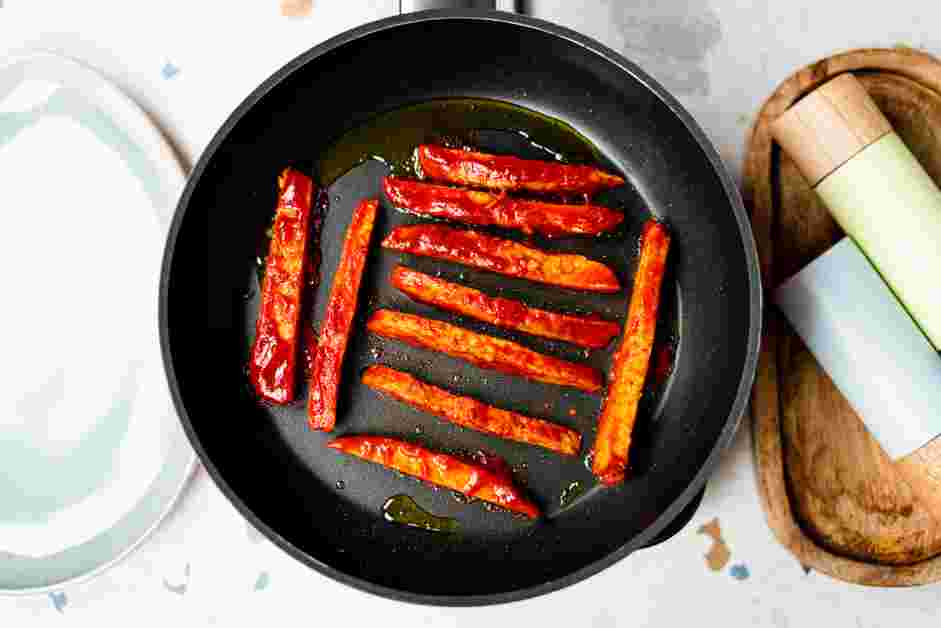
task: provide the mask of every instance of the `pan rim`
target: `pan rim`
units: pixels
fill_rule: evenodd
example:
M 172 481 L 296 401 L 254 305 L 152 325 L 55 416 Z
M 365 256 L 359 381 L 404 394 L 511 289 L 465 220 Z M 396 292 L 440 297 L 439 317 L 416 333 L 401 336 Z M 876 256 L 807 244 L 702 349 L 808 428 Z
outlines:
M 244 99 L 219 128 L 195 165 L 176 208 L 167 237 L 161 268 L 158 310 L 158 321 L 161 351 L 172 399 L 187 437 L 214 482 L 238 512 L 282 550 L 300 562 L 341 583 L 387 599 L 434 606 L 480 606 L 514 602 L 543 595 L 572 585 L 604 570 L 652 541 L 701 492 L 724 452 L 728 449 L 744 415 L 756 373 L 762 324 L 763 297 L 756 245 L 741 195 L 714 145 L 692 116 L 665 88 L 638 66 L 617 52 L 591 38 L 564 27 L 532 17 L 496 11 L 454 10 L 432 10 L 388 17 L 344 32 L 313 47 L 290 61 L 270 76 Z M 196 186 L 218 149 L 241 119 L 269 92 L 306 64 L 336 49 L 376 34 L 404 26 L 443 20 L 495 22 L 532 30 L 567 41 L 599 56 L 639 82 L 667 107 L 682 123 L 701 149 L 718 177 L 735 217 L 744 251 L 749 293 L 749 325 L 745 359 L 739 384 L 726 422 L 702 466 L 681 494 L 642 532 L 616 550 L 582 568 L 535 586 L 496 593 L 465 595 L 431 595 L 387 587 L 342 571 L 323 562 L 300 549 L 263 522 L 233 490 L 203 448 L 184 405 L 171 357 L 168 320 L 168 298 L 170 271 L 181 224 Z

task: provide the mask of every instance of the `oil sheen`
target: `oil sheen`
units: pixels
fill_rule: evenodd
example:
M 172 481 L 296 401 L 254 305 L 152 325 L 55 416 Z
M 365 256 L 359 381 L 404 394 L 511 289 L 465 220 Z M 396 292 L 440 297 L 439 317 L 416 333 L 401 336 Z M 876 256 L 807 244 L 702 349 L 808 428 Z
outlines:
M 571 504 L 580 496 L 584 493 L 585 489 L 579 481 L 573 481 L 562 490 L 560 497 L 560 506 L 564 508 Z
M 589 140 L 566 123 L 532 110 L 496 100 L 457 98 L 453 99 L 437 99 L 385 112 L 362 123 L 347 132 L 322 153 L 317 163 L 317 175 L 321 185 L 328 186 L 344 174 L 368 160 L 377 160 L 386 164 L 393 175 L 413 178 L 418 175 L 414 158 L 415 148 L 422 143 L 442 144 L 454 147 L 466 146 L 488 151 L 513 153 L 525 158 L 580 163 L 604 163 L 603 158 Z M 519 154 L 522 146 L 526 154 Z
M 436 516 L 424 510 L 408 495 L 400 494 L 389 498 L 383 506 L 383 516 L 387 521 L 435 532 L 456 532 L 459 526 L 456 519 Z

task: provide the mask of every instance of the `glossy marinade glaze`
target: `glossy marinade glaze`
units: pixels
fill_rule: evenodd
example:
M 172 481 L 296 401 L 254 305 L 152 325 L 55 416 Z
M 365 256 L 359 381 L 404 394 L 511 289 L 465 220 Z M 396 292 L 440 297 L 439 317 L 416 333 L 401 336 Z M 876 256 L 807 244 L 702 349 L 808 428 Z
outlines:
M 539 233 L 549 238 L 567 235 L 595 235 L 613 230 L 623 221 L 623 214 L 605 207 L 586 203 L 566 204 L 515 198 L 507 195 L 426 183 L 394 177 L 385 177 L 383 185 L 385 193 L 395 207 L 412 213 L 480 226 L 495 226 L 520 230 L 525 234 Z
M 592 166 L 565 164 L 556 162 L 529 160 L 507 155 L 496 155 L 426 144 L 418 147 L 417 154 L 422 173 L 430 179 L 475 187 L 508 191 L 526 191 L 539 193 L 592 194 L 600 190 L 618 187 L 626 183 L 622 177 L 608 173 Z
M 642 396 L 654 343 L 661 289 L 671 238 L 665 226 L 651 219 L 645 224 L 641 237 L 641 252 L 622 342 L 615 355 L 609 375 L 609 386 L 598 423 L 592 468 L 592 472 L 603 484 L 613 485 L 623 481 L 628 465 L 628 455 L 640 400 Z
M 509 474 L 499 473 L 483 465 L 468 462 L 454 456 L 433 451 L 398 439 L 376 436 L 344 436 L 336 439 L 328 444 L 329 448 L 373 462 L 442 487 L 461 492 L 469 497 L 480 499 L 531 518 L 539 518 L 540 509 L 515 486 Z
M 261 303 L 256 322 L 256 333 L 249 360 L 250 379 L 257 394 L 261 399 L 277 404 L 291 403 L 295 396 L 299 335 L 299 321 L 304 282 L 314 186 L 310 178 L 296 170 L 287 167 L 278 177 L 278 199 L 261 292 Z
M 369 243 L 378 211 L 378 200 L 366 200 L 361 202 L 354 212 L 344 243 L 338 267 L 336 271 L 312 364 L 309 396 L 307 410 L 309 427 L 316 430 L 331 431 L 336 423 L 337 397 L 342 369 L 342 363 L 350 335 L 357 304 L 359 288 L 369 249 Z
M 503 438 L 541 447 L 567 455 L 576 455 L 580 449 L 581 437 L 575 430 L 547 421 L 491 406 L 472 398 L 455 394 L 422 381 L 407 373 L 380 365 L 368 367 L 362 377 L 363 383 L 372 388 L 385 393 L 398 400 L 457 425 Z
M 418 224 L 396 227 L 383 241 L 382 246 L 390 249 L 453 262 L 509 276 L 561 287 L 606 293 L 617 293 L 621 288 L 618 278 L 609 267 L 580 255 L 548 253 L 516 242 L 495 237 L 471 230 L 463 230 L 435 224 Z
M 492 324 L 496 326 L 547 338 L 564 341 L 587 348 L 596 349 L 606 347 L 620 332 L 620 327 L 617 323 L 595 318 L 562 314 L 530 307 L 519 301 L 498 297 L 492 297 L 478 290 L 438 278 L 398 265 L 391 274 L 390 281 L 399 290 L 414 300 Z
M 538 353 L 511 341 L 478 333 L 441 321 L 390 310 L 377 310 L 366 324 L 369 331 L 378 335 L 402 341 L 413 346 L 443 353 L 455 358 L 461 359 L 481 368 L 494 370 L 505 374 L 519 376 L 546 383 L 577 388 L 589 392 L 596 392 L 601 389 L 603 381 L 601 374 L 593 368 Z

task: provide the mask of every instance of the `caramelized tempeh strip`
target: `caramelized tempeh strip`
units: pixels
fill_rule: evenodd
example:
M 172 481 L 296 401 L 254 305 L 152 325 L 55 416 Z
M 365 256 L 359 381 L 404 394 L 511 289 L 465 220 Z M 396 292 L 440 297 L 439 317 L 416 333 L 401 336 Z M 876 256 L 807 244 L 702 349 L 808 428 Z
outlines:
M 345 436 L 330 442 L 328 447 L 381 465 L 428 482 L 460 492 L 470 497 L 477 498 L 532 518 L 538 518 L 540 514 L 538 507 L 524 496 L 520 490 L 515 487 L 511 477 L 507 474 L 498 473 L 482 465 L 471 463 L 449 455 L 432 451 L 398 439 L 376 436 Z
M 590 166 L 521 159 L 513 156 L 495 155 L 431 145 L 420 145 L 417 150 L 422 173 L 431 179 L 476 187 L 509 191 L 522 190 L 539 193 L 575 193 L 592 194 L 603 189 L 618 187 L 624 184 L 624 179 Z
M 580 447 L 581 437 L 575 430 L 546 421 L 491 406 L 472 398 L 453 394 L 445 390 L 424 382 L 406 373 L 381 365 L 368 367 L 361 380 L 368 386 L 386 393 L 401 401 L 458 425 L 504 438 L 542 447 L 567 455 L 576 455 Z
M 361 203 L 354 212 L 343 247 L 320 332 L 320 337 L 313 360 L 308 407 L 308 423 L 312 430 L 332 431 L 336 421 L 337 393 L 340 381 L 343 360 L 357 304 L 357 297 L 368 252 L 369 242 L 378 209 L 378 200 L 366 200 Z
M 425 183 L 387 176 L 384 181 L 384 190 L 394 206 L 413 213 L 482 226 L 498 226 L 511 229 L 518 229 L 527 234 L 538 232 L 550 238 L 568 234 L 595 235 L 612 230 L 624 220 L 622 214 L 602 206 L 587 204 L 562 204 L 515 198 L 506 195 Z
M 396 227 L 382 242 L 383 247 L 408 253 L 450 261 L 513 277 L 569 288 L 608 293 L 614 293 L 620 291 L 620 285 L 613 271 L 603 264 L 575 254 L 552 254 L 511 241 L 491 236 L 471 230 L 462 230 L 434 224 L 420 224 Z
M 294 400 L 298 354 L 300 304 L 303 288 L 308 235 L 314 186 L 310 178 L 294 169 L 286 168 L 278 178 L 279 195 L 261 292 L 261 303 L 256 324 L 256 334 L 250 357 L 250 378 L 259 397 L 275 404 L 286 404 Z
M 561 314 L 529 307 L 518 301 L 497 297 L 491 297 L 477 290 L 447 281 L 398 265 L 391 274 L 391 282 L 396 288 L 416 300 L 502 327 L 548 338 L 564 341 L 588 348 L 602 348 L 621 332 L 619 324 L 598 318 L 588 318 Z
M 617 351 L 609 377 L 609 388 L 599 419 L 592 471 L 603 484 L 610 485 L 617 484 L 624 479 L 632 433 L 654 342 L 661 287 L 671 237 L 664 226 L 652 220 L 646 222 L 641 239 L 641 252 L 622 343 Z
M 444 353 L 480 367 L 511 375 L 517 375 L 546 383 L 573 387 L 589 392 L 596 392 L 602 388 L 602 376 L 591 367 L 570 362 L 535 352 L 511 341 L 480 334 L 440 321 L 389 310 L 377 310 L 366 324 L 369 331 L 385 337 L 396 339 L 414 346 Z

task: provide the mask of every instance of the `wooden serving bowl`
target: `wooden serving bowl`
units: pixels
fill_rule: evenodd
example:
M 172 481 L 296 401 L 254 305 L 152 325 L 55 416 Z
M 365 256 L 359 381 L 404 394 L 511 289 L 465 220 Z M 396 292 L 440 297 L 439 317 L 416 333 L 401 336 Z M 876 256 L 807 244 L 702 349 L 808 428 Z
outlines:
M 879 586 L 906 586 L 941 581 L 941 437 L 897 462 L 886 455 L 769 298 L 758 373 L 752 394 L 752 421 L 759 489 L 769 525 L 780 542 L 804 565 L 848 582 Z M 935 181 L 941 183 L 941 60 L 913 49 L 860 49 L 833 56 L 803 68 L 784 81 L 762 107 L 748 136 L 744 170 L 744 195 L 758 246 L 765 289 L 769 293 L 840 239 L 844 235 L 795 166 L 773 141 L 769 124 L 797 100 L 834 76 L 850 71 L 860 79 L 894 127 Z

